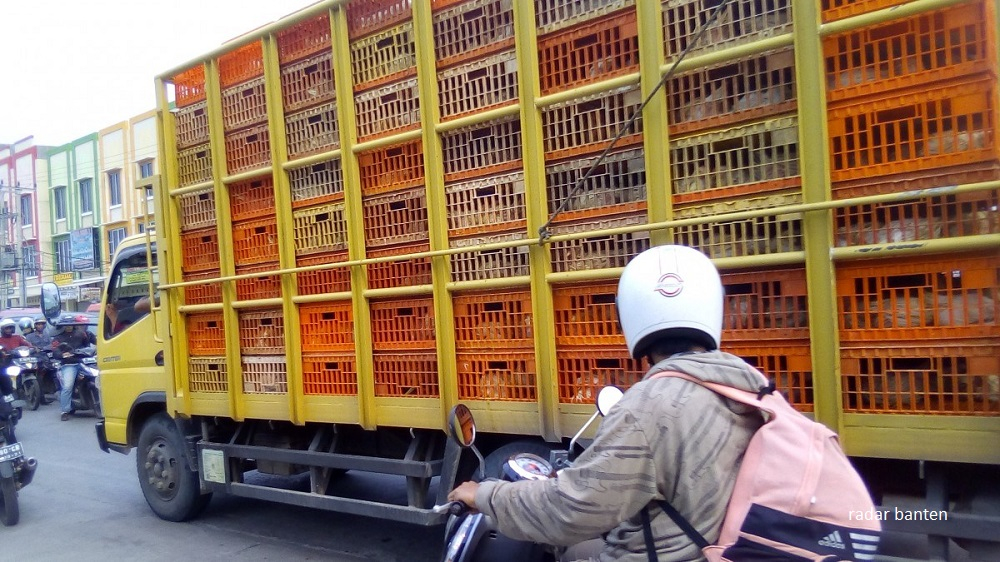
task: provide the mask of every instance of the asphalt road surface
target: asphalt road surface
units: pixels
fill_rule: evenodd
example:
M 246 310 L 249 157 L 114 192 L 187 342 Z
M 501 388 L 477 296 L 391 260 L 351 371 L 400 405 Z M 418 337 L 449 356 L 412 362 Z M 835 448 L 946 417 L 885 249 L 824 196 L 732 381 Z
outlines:
M 27 455 L 36 457 L 40 463 L 33 482 L 19 493 L 20 521 L 15 527 L 0 529 L 0 561 L 53 560 L 94 561 L 125 560 L 162 561 L 193 560 L 289 561 L 302 560 L 357 562 L 362 561 L 436 561 L 441 553 L 442 527 L 424 527 L 369 518 L 339 514 L 236 497 L 216 495 L 204 513 L 192 522 L 174 523 L 159 520 L 147 506 L 137 482 L 134 450 L 128 457 L 117 453 L 106 454 L 98 449 L 93 417 L 81 415 L 61 423 L 57 404 L 49 404 L 25 413 L 16 430 Z M 392 491 L 395 483 L 385 481 L 387 477 L 348 473 L 346 484 Z

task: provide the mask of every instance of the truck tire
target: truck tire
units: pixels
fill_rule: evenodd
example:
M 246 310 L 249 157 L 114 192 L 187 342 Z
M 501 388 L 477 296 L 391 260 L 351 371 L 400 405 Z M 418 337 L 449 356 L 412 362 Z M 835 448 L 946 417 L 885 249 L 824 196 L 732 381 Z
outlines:
M 138 479 L 145 499 L 155 514 L 162 519 L 177 522 L 186 521 L 198 515 L 208 504 L 212 494 L 201 494 L 198 474 L 189 467 L 184 452 L 184 443 L 170 417 L 164 413 L 159 413 L 145 422 L 140 434 L 136 458 Z
M 5 526 L 13 526 L 17 524 L 19 520 L 19 509 L 17 497 L 16 486 L 14 478 L 2 478 L 0 481 L 0 501 L 2 501 L 2 505 L 0 505 L 0 522 Z

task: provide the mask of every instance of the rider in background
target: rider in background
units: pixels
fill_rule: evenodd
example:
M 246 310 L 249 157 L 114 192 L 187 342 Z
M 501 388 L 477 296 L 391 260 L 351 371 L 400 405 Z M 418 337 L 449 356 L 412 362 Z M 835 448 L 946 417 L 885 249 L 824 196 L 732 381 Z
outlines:
M 78 360 L 73 352 L 79 349 L 96 344 L 96 338 L 79 324 L 87 322 L 87 318 L 83 316 L 64 315 L 56 325 L 61 331 L 52 339 L 52 347 L 56 348 L 58 356 L 62 358 L 62 366 L 60 370 L 60 380 L 62 387 L 60 393 L 61 421 L 67 421 L 73 412 L 72 405 L 72 396 L 76 377 L 79 370 Z
M 47 325 L 46 319 L 42 316 L 39 316 L 34 319 L 33 326 L 34 327 L 33 331 L 26 335 L 25 338 L 30 344 L 39 349 L 46 350 L 51 348 L 52 337 L 44 333 Z
M 0 321 L 0 345 L 4 350 L 9 351 L 21 346 L 31 346 L 30 342 L 19 334 L 15 333 L 17 326 L 16 322 L 10 318 Z

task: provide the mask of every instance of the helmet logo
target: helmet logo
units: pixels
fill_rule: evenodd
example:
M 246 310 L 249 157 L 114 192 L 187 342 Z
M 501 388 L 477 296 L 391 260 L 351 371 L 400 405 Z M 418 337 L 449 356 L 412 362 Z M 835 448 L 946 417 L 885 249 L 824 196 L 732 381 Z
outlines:
M 684 283 L 681 277 L 675 273 L 667 273 L 660 278 L 654 289 L 662 295 L 668 297 L 674 297 L 682 292 Z

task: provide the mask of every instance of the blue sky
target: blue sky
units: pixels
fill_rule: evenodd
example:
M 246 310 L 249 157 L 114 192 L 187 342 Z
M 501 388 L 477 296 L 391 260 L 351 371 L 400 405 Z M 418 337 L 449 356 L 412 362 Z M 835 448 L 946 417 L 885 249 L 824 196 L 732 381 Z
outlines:
M 215 48 L 230 39 L 316 2 L 310 0 L 32 0 L 2 2 L 0 17 L 4 22 L 4 56 L 0 71 L 0 143 L 11 143 L 33 134 L 38 145 L 60 145 L 149 110 L 155 107 L 154 77 Z

